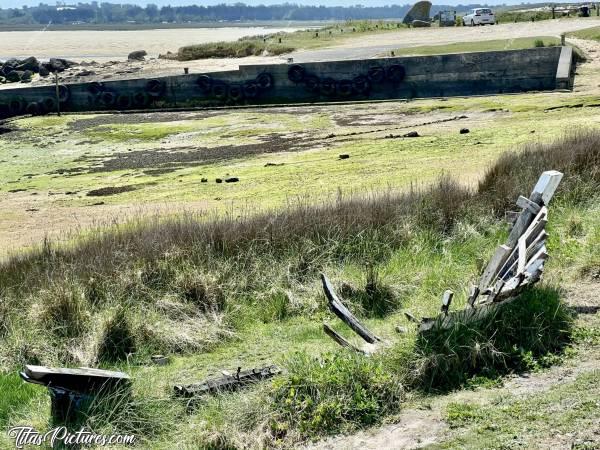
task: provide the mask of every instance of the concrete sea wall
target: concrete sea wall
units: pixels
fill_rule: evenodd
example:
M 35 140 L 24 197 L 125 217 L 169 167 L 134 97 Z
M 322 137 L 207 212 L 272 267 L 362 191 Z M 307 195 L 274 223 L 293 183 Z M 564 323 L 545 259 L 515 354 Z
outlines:
M 246 65 L 234 71 L 182 75 L 156 78 L 59 85 L 58 92 L 55 86 L 23 87 L 0 90 L 0 117 L 10 117 L 25 114 L 43 114 L 56 111 L 58 102 L 62 111 L 91 111 L 178 107 L 249 105 L 337 101 L 401 99 L 510 93 L 571 88 L 574 74 L 573 54 L 571 47 L 548 47 L 520 50 L 424 56 L 317 62 L 298 64 Z

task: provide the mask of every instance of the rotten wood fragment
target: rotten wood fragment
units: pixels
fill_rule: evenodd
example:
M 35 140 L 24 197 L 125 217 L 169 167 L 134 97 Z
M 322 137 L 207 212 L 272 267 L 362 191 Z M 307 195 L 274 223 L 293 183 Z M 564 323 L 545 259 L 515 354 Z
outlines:
M 355 332 L 360 336 L 368 343 L 372 344 L 383 341 L 362 324 L 348 309 L 337 295 L 333 287 L 327 277 L 323 274 L 321 274 L 323 289 L 328 300 L 330 309 Z
M 326 322 L 323 325 L 324 332 L 329 336 L 337 343 L 341 346 L 348 348 L 360 353 L 364 353 L 362 350 L 355 346 L 338 333 L 330 326 Z
M 219 378 L 208 379 L 198 383 L 187 385 L 178 385 L 174 386 L 174 391 L 176 396 L 188 398 L 199 396 L 206 394 L 216 394 L 222 392 L 230 392 L 245 386 L 271 378 L 282 372 L 275 364 L 261 368 L 256 368 L 243 371 L 239 367 L 236 374 L 229 374 Z

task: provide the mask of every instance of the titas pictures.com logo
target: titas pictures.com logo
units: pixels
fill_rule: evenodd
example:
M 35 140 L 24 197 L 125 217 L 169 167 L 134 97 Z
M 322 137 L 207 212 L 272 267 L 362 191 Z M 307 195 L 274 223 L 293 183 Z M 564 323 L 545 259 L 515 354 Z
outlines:
M 54 448 L 59 443 L 70 446 L 78 445 L 81 446 L 97 446 L 120 445 L 134 445 L 136 440 L 135 435 L 106 435 L 98 434 L 88 431 L 83 428 L 75 432 L 71 432 L 64 426 L 52 429 L 44 433 L 40 433 L 32 427 L 28 426 L 19 426 L 8 429 L 8 436 L 14 440 L 15 448 L 22 449 L 26 446 L 40 446 L 47 444 Z

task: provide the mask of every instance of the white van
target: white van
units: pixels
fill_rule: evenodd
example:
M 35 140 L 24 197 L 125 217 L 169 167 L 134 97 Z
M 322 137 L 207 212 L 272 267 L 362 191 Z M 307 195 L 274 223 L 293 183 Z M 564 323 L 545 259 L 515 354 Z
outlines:
M 471 25 L 470 26 L 489 24 L 492 25 L 496 24 L 496 18 L 494 14 L 491 9 L 487 8 L 477 8 L 470 10 L 469 14 L 462 17 L 463 26 Z

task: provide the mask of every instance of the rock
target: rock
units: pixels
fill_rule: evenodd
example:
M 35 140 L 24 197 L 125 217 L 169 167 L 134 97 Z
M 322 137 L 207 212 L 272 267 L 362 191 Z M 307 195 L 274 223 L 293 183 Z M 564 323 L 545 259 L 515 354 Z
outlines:
M 205 183 L 209 181 L 208 180 L 207 178 L 202 178 L 201 181 L 201 183 Z
M 38 69 L 38 72 L 41 77 L 46 77 L 50 75 L 50 71 L 42 64 L 41 63 Z
M 460 134 L 466 134 L 470 132 L 471 131 L 467 128 L 461 128 L 460 130 Z
M 6 75 L 6 79 L 10 82 L 18 82 L 21 80 L 21 76 L 23 72 L 13 70 Z
M 414 27 L 416 28 L 425 27 L 429 27 L 431 26 L 431 22 L 419 20 L 413 20 L 411 24 L 413 28 Z
M 0 76 L 0 84 L 5 84 L 6 82 L 6 78 L 2 76 Z
M 82 77 L 96 75 L 96 72 L 88 70 L 83 70 L 79 72 L 75 75 L 78 76 Z
M 349 159 L 350 157 L 350 155 L 348 154 L 340 154 L 339 157 L 340 160 Z
M 224 181 L 220 178 L 218 178 L 214 181 L 216 181 L 216 183 L 221 183 Z
M 418 137 L 420 136 L 417 131 L 411 131 L 409 132 L 404 134 L 403 137 L 409 138 L 414 137 Z
M 134 51 L 130 53 L 129 52 L 128 59 L 130 61 L 143 61 L 145 60 L 145 56 L 147 56 L 147 52 L 144 50 L 137 50 L 139 51 Z
M 52 72 L 61 72 L 73 66 L 78 65 L 75 62 L 60 58 L 50 58 L 49 62 L 45 64 L 45 67 Z
M 27 58 L 20 61 L 19 64 L 16 68 L 18 70 L 26 71 L 27 70 L 37 73 L 39 69 L 39 61 L 34 57 L 32 56 Z
M 25 70 L 21 75 L 21 82 L 28 83 L 26 82 L 30 82 L 33 75 L 33 72 L 29 70 Z
M 15 59 L 13 58 L 4 62 L 2 66 L 2 71 L 4 75 L 5 76 L 6 76 L 17 67 L 19 62 Z
M 225 181 L 226 183 L 230 183 L 239 182 L 239 178 L 237 177 L 228 177 L 230 178 L 226 178 Z

